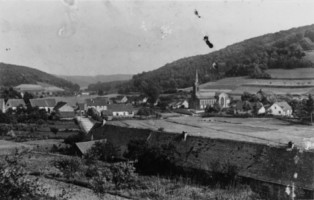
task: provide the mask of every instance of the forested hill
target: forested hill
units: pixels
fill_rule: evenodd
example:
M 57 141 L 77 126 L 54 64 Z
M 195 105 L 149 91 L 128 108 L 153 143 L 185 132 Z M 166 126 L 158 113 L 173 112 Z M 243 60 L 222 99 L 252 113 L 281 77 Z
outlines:
M 0 86 L 8 87 L 12 87 L 16 86 L 20 84 L 35 84 L 38 82 L 42 82 L 72 91 L 79 90 L 79 86 L 63 79 L 41 71 L 39 70 L 28 67 L 9 64 L 4 63 L 0 63 Z
M 140 89 L 150 84 L 154 84 L 165 90 L 165 89 L 189 87 L 193 83 L 196 69 L 198 69 L 200 81 L 202 83 L 228 76 L 237 76 L 250 75 L 254 78 L 268 78 L 266 74 L 261 74 L 265 69 L 276 68 L 290 68 L 313 67 L 313 63 L 303 58 L 307 50 L 314 50 L 314 24 L 275 33 L 268 34 L 250 39 L 228 46 L 221 50 L 204 55 L 201 55 L 180 59 L 155 70 L 135 75 L 132 80 L 135 89 Z M 218 65 L 212 67 L 214 61 Z

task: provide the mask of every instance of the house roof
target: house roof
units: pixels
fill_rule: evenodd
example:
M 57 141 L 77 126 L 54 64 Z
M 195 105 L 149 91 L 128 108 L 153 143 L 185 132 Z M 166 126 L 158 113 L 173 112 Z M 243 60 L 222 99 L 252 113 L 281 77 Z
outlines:
M 9 107 L 16 107 L 21 106 L 19 105 L 25 106 L 25 103 L 23 99 L 8 99 L 7 103 L 6 101 L 6 106 Z
M 215 99 L 216 92 L 212 91 L 204 91 L 200 90 L 200 91 L 196 93 L 196 97 L 200 99 Z
M 97 97 L 99 98 L 90 99 L 86 99 L 85 101 L 88 107 L 89 106 L 104 106 L 109 104 L 110 102 L 109 98 L 103 97 Z
M 110 115 L 114 112 L 133 112 L 135 110 L 131 104 L 109 104 L 111 105 L 107 105 L 107 110 L 101 111 L 105 114 L 109 114 Z
M 58 110 L 62 107 L 68 103 L 65 102 L 58 102 L 53 109 L 56 110 Z
M 87 153 L 89 149 L 91 149 L 93 145 L 97 142 L 105 141 L 106 143 L 106 140 L 93 140 L 95 141 L 91 141 L 83 142 L 75 143 L 78 148 L 82 154 L 86 154 Z
M 283 101 L 281 102 L 277 102 L 273 104 L 277 104 L 280 108 L 281 106 L 282 110 L 286 112 L 286 111 L 291 110 L 293 109 L 291 107 L 287 102 Z
M 30 99 L 30 103 L 32 107 L 55 107 L 56 103 L 56 100 L 51 98 L 49 99 Z

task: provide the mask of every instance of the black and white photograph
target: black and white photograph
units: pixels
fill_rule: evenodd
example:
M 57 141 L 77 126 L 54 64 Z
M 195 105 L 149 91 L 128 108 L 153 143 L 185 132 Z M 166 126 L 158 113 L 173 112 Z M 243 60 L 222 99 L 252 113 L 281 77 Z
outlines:
M 0 0 L 0 200 L 314 200 L 314 1 L 309 0 Z

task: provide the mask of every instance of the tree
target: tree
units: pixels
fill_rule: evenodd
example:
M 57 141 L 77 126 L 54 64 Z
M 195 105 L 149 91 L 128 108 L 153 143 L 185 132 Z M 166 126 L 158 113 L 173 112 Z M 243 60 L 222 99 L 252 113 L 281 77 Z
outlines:
M 30 105 L 30 99 L 33 99 L 34 97 L 34 95 L 30 93 L 26 92 L 25 93 L 23 97 L 24 101 L 25 101 L 26 105 Z
M 50 131 L 56 135 L 57 135 L 57 134 L 59 130 L 58 128 L 54 127 L 50 127 Z
M 304 107 L 305 111 L 307 114 L 308 115 L 310 115 L 311 122 L 312 124 L 313 119 L 312 121 L 312 116 L 314 109 L 314 101 L 310 93 Z
M 23 154 L 19 153 L 13 154 L 15 155 L 5 157 L 4 160 L 0 160 L 0 199 L 6 199 L 10 200 L 17 199 L 24 199 L 26 200 L 37 199 L 39 193 L 44 196 L 44 189 L 36 183 L 37 182 L 29 178 L 25 169 L 21 162 Z
M 85 158 L 89 160 L 98 160 L 107 162 L 111 162 L 115 161 L 119 157 L 119 153 L 120 149 L 111 143 L 104 140 L 102 141 L 97 141 L 88 151 L 85 155 Z
M 62 172 L 67 179 L 74 178 L 75 173 L 80 170 L 81 164 L 81 163 L 79 159 L 74 157 L 72 158 L 62 158 L 54 160 L 52 162 L 53 165 Z

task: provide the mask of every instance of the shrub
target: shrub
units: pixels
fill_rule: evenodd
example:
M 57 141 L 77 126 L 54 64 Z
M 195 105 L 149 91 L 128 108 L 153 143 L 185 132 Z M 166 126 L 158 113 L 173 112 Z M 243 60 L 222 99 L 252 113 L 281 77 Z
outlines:
M 81 166 L 81 163 L 79 159 L 77 158 L 61 158 L 52 161 L 53 166 L 54 166 L 62 172 L 64 176 L 68 179 L 73 178 L 76 172 L 78 172 Z
M 58 133 L 59 129 L 55 127 L 50 127 L 50 131 L 56 135 Z
M 110 176 L 111 180 L 114 184 L 116 189 L 121 189 L 119 188 L 125 187 L 130 188 L 131 186 L 134 182 L 136 177 L 134 164 L 130 162 L 120 162 L 112 165 L 111 164 L 110 170 L 112 175 Z
M 176 173 L 177 169 L 174 164 L 174 158 L 175 146 L 171 143 L 158 146 L 150 146 L 144 141 L 141 140 L 137 141 L 131 141 L 128 145 L 128 152 L 124 156 L 129 159 L 136 160 L 135 166 L 137 171 L 147 174 L 170 174 Z
M 77 133 L 78 134 L 68 136 L 64 141 L 65 144 L 68 144 L 73 146 L 74 144 L 75 146 L 75 143 L 83 141 L 85 137 L 85 133 L 81 131 Z
M 37 193 L 42 193 L 46 192 L 35 182 L 37 181 L 31 180 L 28 176 L 27 178 L 27 173 L 24 168 L 22 163 L 20 161 L 23 155 L 18 153 L 12 156 L 7 156 L 0 164 L 0 199 L 9 199 L 7 200 L 14 199 L 34 199 L 38 196 Z
M 93 145 L 91 149 L 90 148 L 86 154 L 85 154 L 84 158 L 88 160 L 98 160 L 108 162 L 113 162 L 117 160 L 119 156 L 119 148 L 116 147 L 111 143 L 104 140 L 102 141 L 98 141 Z

